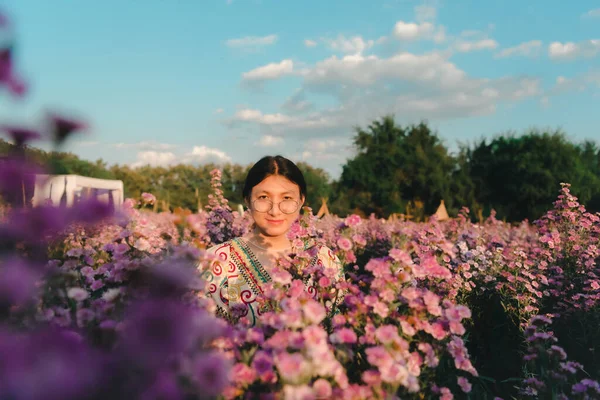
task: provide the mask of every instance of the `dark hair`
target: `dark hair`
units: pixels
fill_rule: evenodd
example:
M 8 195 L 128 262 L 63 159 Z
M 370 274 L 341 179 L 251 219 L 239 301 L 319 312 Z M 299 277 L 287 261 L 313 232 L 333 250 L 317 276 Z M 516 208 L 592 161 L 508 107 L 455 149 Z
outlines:
M 266 156 L 262 158 L 252 166 L 247 175 L 243 190 L 243 198 L 249 200 L 252 190 L 252 188 L 269 176 L 274 175 L 282 176 L 299 186 L 301 197 L 306 198 L 307 187 L 304 177 L 300 169 L 293 162 L 286 158 L 279 155 L 274 156 Z

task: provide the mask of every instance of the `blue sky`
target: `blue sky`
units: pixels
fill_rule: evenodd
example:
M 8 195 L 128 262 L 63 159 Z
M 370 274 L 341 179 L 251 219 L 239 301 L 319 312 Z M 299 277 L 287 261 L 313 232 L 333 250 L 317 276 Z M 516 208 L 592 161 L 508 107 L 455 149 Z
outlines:
M 28 96 L 20 102 L 3 95 L 0 99 L 0 119 L 35 124 L 48 108 L 76 115 L 90 122 L 90 130 L 68 144 L 67 149 L 89 160 L 103 159 L 109 163 L 166 165 L 179 162 L 200 163 L 215 161 L 248 164 L 267 154 L 280 154 L 321 167 L 337 178 L 346 159 L 352 155 L 353 126 L 366 126 L 369 122 L 389 113 L 402 125 L 427 120 L 452 150 L 457 144 L 510 131 L 519 133 L 531 127 L 562 129 L 575 141 L 593 139 L 600 142 L 600 5 L 597 0 L 560 1 L 376 0 L 289 1 L 285 0 L 193 0 L 95 1 L 0 0 L 0 8 L 13 19 L 13 31 L 1 38 L 17 40 L 17 66 L 32 88 Z

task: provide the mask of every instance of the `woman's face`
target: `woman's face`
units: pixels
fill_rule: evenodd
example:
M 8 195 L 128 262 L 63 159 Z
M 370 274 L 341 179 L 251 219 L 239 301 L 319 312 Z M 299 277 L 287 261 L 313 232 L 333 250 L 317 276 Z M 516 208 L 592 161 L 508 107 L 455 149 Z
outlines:
M 301 198 L 300 193 L 299 186 L 281 175 L 270 175 L 253 188 L 250 197 L 250 202 L 248 205 L 257 228 L 260 234 L 269 237 L 277 237 L 286 234 L 289 229 L 299 216 L 300 210 L 304 202 L 304 198 Z M 286 211 L 290 211 L 296 208 L 292 213 L 285 213 L 281 211 L 280 207 Z M 297 202 L 297 207 L 295 207 L 293 201 Z M 269 201 L 274 205 L 270 208 Z

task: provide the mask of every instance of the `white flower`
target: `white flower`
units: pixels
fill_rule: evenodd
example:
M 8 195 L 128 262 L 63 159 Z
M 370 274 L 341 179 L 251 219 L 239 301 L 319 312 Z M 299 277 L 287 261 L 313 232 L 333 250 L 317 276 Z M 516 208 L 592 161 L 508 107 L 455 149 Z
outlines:
M 67 295 L 68 297 L 75 300 L 79 302 L 84 300 L 88 298 L 89 297 L 89 293 L 84 289 L 79 287 L 68 288 Z
M 108 302 L 110 302 L 114 300 L 119 296 L 121 292 L 121 288 L 112 288 L 108 290 L 102 295 L 102 299 Z

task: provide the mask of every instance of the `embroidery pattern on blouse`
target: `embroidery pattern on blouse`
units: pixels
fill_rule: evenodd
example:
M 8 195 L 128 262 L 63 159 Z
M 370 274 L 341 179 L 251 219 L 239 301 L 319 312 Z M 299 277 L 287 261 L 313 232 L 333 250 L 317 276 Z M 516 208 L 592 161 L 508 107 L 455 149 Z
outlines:
M 212 248 L 217 258 L 208 270 L 203 274 L 209 284 L 207 294 L 215 300 L 217 307 L 217 315 L 230 319 L 234 313 L 236 317 L 248 316 L 251 324 L 255 325 L 257 317 L 262 314 L 260 309 L 255 309 L 257 297 L 263 294 L 262 285 L 272 280 L 270 276 L 246 242 L 241 238 L 236 238 Z M 319 251 L 311 260 L 310 265 L 316 265 L 325 266 L 322 257 L 329 258 L 326 264 L 339 265 L 339 261 L 328 247 L 325 252 Z M 312 295 L 316 295 L 316 290 L 311 278 L 307 277 L 304 283 L 307 287 L 307 291 Z

